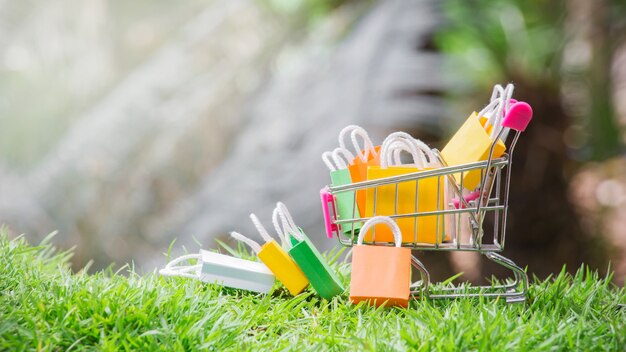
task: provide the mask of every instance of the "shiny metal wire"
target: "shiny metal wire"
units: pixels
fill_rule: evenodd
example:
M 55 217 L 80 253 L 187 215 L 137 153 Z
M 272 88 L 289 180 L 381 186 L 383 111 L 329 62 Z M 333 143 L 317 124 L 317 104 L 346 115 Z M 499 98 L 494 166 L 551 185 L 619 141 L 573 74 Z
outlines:
M 379 179 L 338 186 L 328 187 L 329 193 L 335 196 L 340 193 L 373 190 L 373 216 L 377 215 L 376 211 L 379 187 L 391 185 L 395 187 L 394 213 L 388 216 L 394 219 L 415 218 L 413 241 L 403 243 L 402 245 L 419 251 L 471 251 L 480 253 L 490 260 L 510 270 L 514 276 L 501 284 L 495 284 L 488 286 L 434 288 L 430 283 L 430 276 L 425 266 L 413 255 L 412 264 L 420 273 L 422 280 L 412 285 L 412 295 L 427 297 L 433 299 L 471 297 L 503 297 L 509 303 L 524 302 L 529 282 L 526 273 L 512 261 L 497 253 L 504 250 L 510 181 L 512 162 L 511 157 L 521 132 L 516 132 L 507 154 L 496 159 L 492 158 L 495 142 L 492 144 L 488 160 L 453 166 L 447 166 L 437 150 L 436 154 L 443 167 Z M 334 234 L 343 246 L 354 246 L 358 233 L 357 226 L 350 226 L 352 230 L 347 234 L 342 232 L 341 226 L 361 224 L 371 218 L 366 216 L 356 217 L 354 210 L 352 218 L 342 219 L 337 217 L 335 208 L 331 221 L 335 226 Z M 419 180 L 437 177 L 437 209 L 429 211 L 418 211 Z M 415 182 L 415 211 L 398 213 L 399 186 Z M 436 242 L 430 243 L 419 242 L 424 235 L 419 233 L 417 218 L 436 215 Z M 481 173 L 481 181 L 477 188 L 478 197 L 472 200 L 466 200 L 467 193 L 464 189 L 463 180 L 465 174 L 472 171 Z M 394 243 L 377 241 L 374 227 L 371 241 L 363 244 L 392 246 Z M 353 197 L 353 209 L 357 210 L 357 197 Z M 441 197 L 444 197 L 444 208 L 440 209 Z M 452 201 L 453 198 L 459 201 L 457 208 Z M 440 192 L 440 184 L 444 184 L 444 192 Z M 459 175 L 460 183 L 456 182 L 455 174 Z

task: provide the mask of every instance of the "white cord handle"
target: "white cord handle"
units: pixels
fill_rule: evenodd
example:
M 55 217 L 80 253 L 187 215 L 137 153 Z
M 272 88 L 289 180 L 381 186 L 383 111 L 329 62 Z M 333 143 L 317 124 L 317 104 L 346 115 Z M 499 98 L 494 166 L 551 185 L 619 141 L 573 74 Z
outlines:
M 389 136 L 381 146 L 381 156 L 380 158 L 381 168 L 386 168 L 393 165 L 401 165 L 400 154 L 403 151 L 407 151 L 412 157 L 416 168 L 425 168 L 426 160 L 424 156 L 413 143 L 403 138 L 394 138 L 390 139 Z
M 337 170 L 336 165 L 333 164 L 330 159 L 332 156 L 332 152 L 328 151 L 326 151 L 322 153 L 321 157 L 323 161 L 327 167 L 330 171 L 335 171 Z
M 356 152 L 359 157 L 363 162 L 367 162 L 370 152 L 373 156 L 377 155 L 374 145 L 366 131 L 363 129 L 354 129 L 351 134 L 351 139 Z M 363 144 L 363 152 L 361 152 L 361 148 L 356 137 L 358 136 L 363 139 L 364 146 Z
M 514 86 L 513 84 L 508 84 L 506 90 L 506 94 L 504 107 L 504 111 L 502 115 L 498 124 L 502 132 L 500 136 L 503 141 L 506 141 L 510 130 L 510 128 L 503 128 L 502 123 L 505 117 L 508 113 L 511 107 L 511 99 L 513 94 Z M 496 138 L 497 135 L 501 133 L 499 131 L 494 135 L 493 135 L 492 139 Z
M 485 124 L 486 129 L 489 125 L 493 125 L 495 122 L 497 110 L 500 103 L 500 99 L 504 94 L 504 90 L 501 85 L 498 84 L 493 87 L 492 93 L 489 104 L 479 112 L 479 117 L 486 117 L 488 118 Z
M 250 216 L 249 216 L 254 225 L 261 236 L 265 241 L 266 243 L 271 241 L 273 239 L 272 238 L 266 230 L 258 218 L 254 213 L 251 213 Z
M 409 152 L 413 157 L 415 165 L 418 168 L 434 167 L 439 165 L 438 159 L 434 152 L 425 143 L 418 139 L 413 138 L 412 136 L 404 132 L 396 132 L 391 134 L 386 138 L 381 147 L 381 155 L 380 159 L 381 163 L 381 167 L 385 168 L 391 165 L 401 165 L 400 154 L 403 151 Z
M 354 159 L 354 155 L 344 148 L 338 147 L 331 152 L 327 151 L 322 154 L 322 159 L 330 171 L 334 171 L 338 170 L 345 169 L 352 164 Z M 330 161 L 331 157 L 334 162 L 334 164 Z
M 510 105 L 510 100 L 512 96 L 513 90 L 513 84 L 508 84 L 501 96 L 499 107 L 498 107 L 494 124 L 494 128 L 492 130 L 490 137 L 493 141 L 498 136 L 503 128 L 502 123 L 503 119 L 506 114 L 508 110 L 508 106 Z
M 493 141 L 502 131 L 501 137 L 505 140 L 508 135 L 508 129 L 503 129 L 502 122 L 510 108 L 510 101 L 512 97 L 514 88 L 514 84 L 507 84 L 506 88 L 502 88 L 499 84 L 494 86 L 492 93 L 491 99 L 489 104 L 479 112 L 479 117 L 488 117 L 484 127 L 486 129 L 490 126 L 492 126 L 490 137 Z
M 198 278 L 198 273 L 201 268 L 201 264 L 189 265 L 178 265 L 179 263 L 193 259 L 200 260 L 201 258 L 200 254 L 186 254 L 188 255 L 183 255 L 169 262 L 163 269 L 159 270 L 159 274 L 165 276 L 175 276 L 191 278 Z
M 402 241 L 402 237 L 401 232 L 397 224 L 394 220 L 389 217 L 385 216 L 375 216 L 370 219 L 361 227 L 357 242 L 358 245 L 362 245 L 364 238 L 365 234 L 369 231 L 371 227 L 377 224 L 384 224 L 388 226 L 391 230 L 394 236 L 395 244 L 396 247 L 401 247 Z
M 348 125 L 341 130 L 338 138 L 339 146 L 344 149 L 347 149 L 345 142 L 345 138 L 346 134 L 350 133 L 350 135 L 354 149 L 355 149 L 355 153 L 363 162 L 367 162 L 370 153 L 375 156 L 377 155 L 375 148 L 370 138 L 365 129 L 357 125 Z M 362 150 L 357 140 L 356 136 L 360 136 L 364 142 L 364 147 Z
M 284 238 L 287 243 L 290 243 L 289 238 L 289 234 L 290 234 L 300 241 L 304 239 L 293 220 L 289 211 L 285 205 L 281 202 L 277 202 L 276 207 L 273 213 L 273 223 L 276 230 L 279 235 Z M 278 222 L 279 217 L 280 218 L 282 226 Z
M 237 232 L 232 232 L 231 231 L 230 236 L 236 240 L 243 242 L 249 246 L 254 252 L 258 254 L 261 250 L 261 246 L 256 242 L 249 238 Z

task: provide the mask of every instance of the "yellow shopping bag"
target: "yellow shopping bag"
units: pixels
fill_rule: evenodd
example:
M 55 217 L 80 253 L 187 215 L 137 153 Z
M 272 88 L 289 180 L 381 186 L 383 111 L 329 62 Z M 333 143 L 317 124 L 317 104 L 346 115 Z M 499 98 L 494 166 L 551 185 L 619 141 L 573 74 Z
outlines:
M 255 214 L 250 214 L 250 218 L 262 237 L 266 242 L 263 246 L 237 232 L 231 232 L 231 237 L 239 241 L 246 243 L 256 253 L 258 257 L 270 270 L 289 291 L 293 296 L 297 295 L 309 286 L 309 282 L 299 266 L 295 262 L 287 253 L 267 232 L 258 219 Z
M 476 112 L 473 112 L 466 121 L 442 150 L 441 155 L 448 166 L 452 166 L 480 161 L 487 160 L 493 143 L 488 133 L 484 128 Z M 462 184 L 464 188 L 472 190 L 476 188 L 481 182 L 481 170 L 473 170 L 463 173 L 463 179 L 460 173 L 454 175 L 457 183 Z M 498 139 L 493 150 L 493 159 L 497 158 L 503 155 L 506 149 L 504 143 Z
M 445 209 L 445 177 L 436 177 L 434 177 L 367 188 L 365 217 L 396 215 L 429 212 Z M 402 132 L 396 132 L 387 137 L 381 148 L 381 166 L 368 167 L 367 179 L 372 180 L 428 170 L 438 167 L 437 159 L 433 152 L 421 142 Z M 445 240 L 444 232 L 444 217 L 440 215 L 426 215 L 426 216 L 395 218 L 396 222 L 401 230 L 403 242 L 431 243 L 441 243 Z M 377 241 L 394 242 L 394 236 L 388 227 L 376 225 L 373 230 L 364 237 L 366 241 Z M 388 166 L 393 163 L 400 164 L 397 150 L 408 151 L 413 155 L 414 165 L 404 165 Z
M 453 166 L 481 161 L 488 160 L 492 145 L 493 149 L 492 159 L 498 158 L 504 154 L 506 148 L 502 139 L 506 139 L 506 132 L 501 134 L 503 118 L 506 114 L 510 106 L 513 89 L 513 85 L 509 84 L 504 90 L 500 85 L 495 85 L 490 103 L 479 113 L 473 112 L 466 121 L 441 151 L 441 156 L 448 166 Z M 481 170 L 474 170 L 466 172 L 453 175 L 458 184 L 469 190 L 475 189 L 481 183 Z

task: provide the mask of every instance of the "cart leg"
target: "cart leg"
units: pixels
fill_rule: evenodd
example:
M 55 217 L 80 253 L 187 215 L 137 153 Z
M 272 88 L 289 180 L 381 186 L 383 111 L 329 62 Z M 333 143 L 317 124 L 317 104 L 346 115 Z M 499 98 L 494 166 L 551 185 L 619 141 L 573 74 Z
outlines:
M 526 292 L 528 291 L 528 277 L 524 270 L 519 267 L 511 260 L 495 252 L 488 252 L 483 254 L 492 261 L 509 269 L 513 272 L 515 279 L 513 283 L 505 286 L 508 289 L 505 295 L 507 303 L 519 303 L 525 301 Z
M 428 289 L 430 282 L 430 277 L 429 273 L 421 261 L 418 260 L 415 256 L 411 256 L 412 265 L 420 271 L 421 280 L 411 285 L 411 295 L 413 296 L 428 297 Z

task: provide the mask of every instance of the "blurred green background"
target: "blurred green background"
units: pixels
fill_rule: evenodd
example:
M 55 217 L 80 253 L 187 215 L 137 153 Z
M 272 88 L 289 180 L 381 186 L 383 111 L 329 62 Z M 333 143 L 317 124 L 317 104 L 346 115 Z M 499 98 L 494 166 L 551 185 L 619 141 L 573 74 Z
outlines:
M 419 0 L 353 1 L 312 0 L 184 1 L 54 0 L 50 1 L 3 2 L 0 6 L 0 186 L 0 219 L 15 235 L 22 233 L 36 241 L 55 229 L 60 247 L 76 247 L 75 268 L 80 268 L 93 259 L 95 269 L 132 260 L 147 271 L 164 263 L 162 253 L 175 238 L 190 251 L 216 246 L 214 240 L 233 230 L 253 231 L 246 214 L 256 211 L 267 223 L 273 203 L 282 199 L 323 248 L 336 244 L 323 240 L 317 190 L 329 181 L 319 153 L 333 147 L 340 127 L 354 123 L 364 126 L 379 142 L 391 131 L 403 129 L 439 148 L 471 111 L 483 108 L 495 83 L 515 83 L 515 98 L 531 103 L 536 116 L 516 149 L 506 254 L 541 277 L 559 270 L 564 263 L 573 271 L 582 261 L 606 272 L 610 260 L 620 283 L 626 274 L 626 163 L 624 156 L 626 113 L 626 5 L 625 1 Z M 461 270 L 475 282 L 495 269 L 469 254 L 427 254 L 443 276 Z

